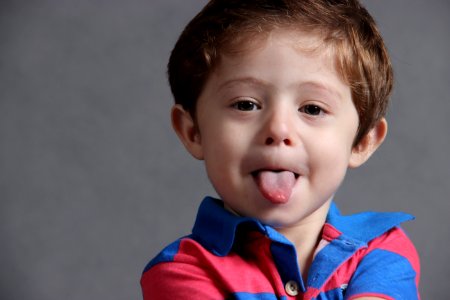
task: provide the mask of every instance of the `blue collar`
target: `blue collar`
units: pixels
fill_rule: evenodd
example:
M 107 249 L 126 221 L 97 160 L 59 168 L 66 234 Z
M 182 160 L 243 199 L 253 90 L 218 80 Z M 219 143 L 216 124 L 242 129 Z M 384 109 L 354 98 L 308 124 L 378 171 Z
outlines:
M 237 216 L 224 209 L 222 200 L 206 197 L 201 204 L 195 224 L 192 233 L 193 238 L 200 242 L 203 246 L 216 255 L 221 256 L 226 256 L 231 250 L 235 240 L 236 234 L 240 227 L 244 226 L 257 231 L 267 236 L 273 241 L 289 244 L 289 241 L 279 234 L 271 227 L 262 223 L 258 220 L 253 218 Z M 414 219 L 413 216 L 400 212 L 386 213 L 367 212 L 348 216 L 342 216 L 339 211 L 336 205 L 332 203 L 327 216 L 326 222 L 331 225 L 342 233 L 341 238 L 360 246 L 367 245 L 368 242 L 400 224 L 402 222 Z
M 380 236 L 395 227 L 406 221 L 413 220 L 414 216 L 401 212 L 387 212 L 383 213 L 377 212 L 366 212 L 345 216 L 341 215 L 339 210 L 333 201 L 327 216 L 326 223 L 331 225 L 342 233 L 343 237 L 365 244 L 366 244 L 375 238 Z
M 242 217 L 235 215 L 224 209 L 222 201 L 210 197 L 206 197 L 201 204 L 197 216 L 192 233 L 193 238 L 200 242 L 203 246 L 216 255 L 221 256 L 226 256 L 231 250 L 233 246 L 238 228 L 243 225 L 246 225 L 252 227 L 257 231 L 264 233 L 266 232 L 266 228 L 262 223 L 255 219 L 246 217 Z

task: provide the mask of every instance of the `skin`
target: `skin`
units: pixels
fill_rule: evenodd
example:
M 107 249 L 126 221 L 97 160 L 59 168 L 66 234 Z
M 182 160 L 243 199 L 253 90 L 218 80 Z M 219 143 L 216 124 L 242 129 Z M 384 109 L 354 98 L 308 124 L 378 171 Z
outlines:
M 333 53 L 325 47 L 315 47 L 314 51 L 306 45 L 320 45 L 320 38 L 296 31 L 277 29 L 252 50 L 233 56 L 223 55 L 219 64 L 209 78 L 198 100 L 196 121 L 180 105 L 175 105 L 172 110 L 173 127 L 188 151 L 196 158 L 204 161 L 210 181 L 228 208 L 237 214 L 256 218 L 272 226 L 286 237 L 296 246 L 302 273 L 306 279 L 329 207 L 331 199 L 342 182 L 348 168 L 355 168 L 364 163 L 383 141 L 387 131 L 387 123 L 383 118 L 356 146 L 352 148 L 358 125 L 358 115 L 351 98 L 350 88 L 341 80 L 334 67 Z M 255 175 L 259 170 L 286 170 L 294 173 L 297 177 L 290 196 L 284 203 L 275 203 L 264 197 L 256 182 Z

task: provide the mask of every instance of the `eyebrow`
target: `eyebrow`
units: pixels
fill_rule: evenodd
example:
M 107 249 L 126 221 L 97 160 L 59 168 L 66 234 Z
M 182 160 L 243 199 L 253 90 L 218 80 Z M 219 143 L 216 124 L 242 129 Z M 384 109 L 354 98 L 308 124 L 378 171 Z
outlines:
M 230 88 L 237 85 L 244 85 L 268 87 L 274 86 L 271 82 L 249 76 L 249 77 L 234 78 L 226 81 L 218 86 L 218 91 L 225 89 Z M 316 81 L 303 81 L 305 82 L 296 83 L 295 85 L 298 89 L 305 88 L 311 88 L 317 90 L 321 93 L 324 93 L 330 96 L 330 100 L 339 102 L 344 98 L 343 95 L 334 89 L 327 86 L 326 85 Z
M 243 77 L 241 78 L 236 78 L 228 80 L 223 83 L 219 85 L 218 90 L 220 90 L 231 87 L 235 85 L 240 85 L 240 84 L 256 86 L 274 86 L 271 83 L 254 77 Z
M 313 81 L 308 81 L 300 84 L 300 87 L 304 86 L 308 88 L 311 87 L 316 90 L 317 90 L 322 93 L 325 93 L 329 95 L 334 99 L 335 97 L 339 99 L 339 100 L 343 99 L 343 95 L 334 89 L 332 88 L 330 88 L 323 84 Z

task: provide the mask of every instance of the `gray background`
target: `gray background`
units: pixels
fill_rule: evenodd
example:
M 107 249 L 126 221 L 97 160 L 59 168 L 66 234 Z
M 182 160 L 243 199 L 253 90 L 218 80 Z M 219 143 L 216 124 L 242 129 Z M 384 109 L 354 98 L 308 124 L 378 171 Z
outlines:
M 213 193 L 205 177 L 202 164 L 190 158 L 172 132 L 168 116 L 172 101 L 165 77 L 165 65 L 170 51 L 183 26 L 206 1 L 167 0 L 163 1 L 73 0 L 12 1 L 2 0 L 0 6 L 0 299 L 140 299 L 139 277 L 144 266 L 165 244 L 190 231 L 199 202 L 204 195 Z M 348 174 L 346 182 L 335 198 L 345 213 L 366 210 L 404 210 L 417 216 L 417 220 L 405 226 L 421 255 L 422 269 L 421 291 L 424 299 L 447 299 L 450 291 L 449 247 L 450 243 L 450 165 L 448 155 L 450 151 L 450 97 L 448 92 L 450 75 L 450 4 L 446 1 L 391 0 L 387 1 L 367 0 L 367 6 L 378 21 L 391 53 L 396 73 L 396 86 L 389 115 L 390 133 L 384 145 L 365 166 Z

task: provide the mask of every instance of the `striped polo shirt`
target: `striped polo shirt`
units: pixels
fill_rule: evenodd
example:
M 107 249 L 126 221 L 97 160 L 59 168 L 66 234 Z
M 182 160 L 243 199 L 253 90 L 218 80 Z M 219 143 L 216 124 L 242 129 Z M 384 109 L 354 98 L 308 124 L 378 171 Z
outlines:
M 414 218 L 406 213 L 379 213 L 369 212 L 347 216 L 341 215 L 336 205 L 332 203 L 322 231 L 322 236 L 309 271 L 307 280 L 303 281 L 297 261 L 296 249 L 292 243 L 270 226 L 266 225 L 255 219 L 237 216 L 224 209 L 222 201 L 208 197 L 202 201 L 192 233 L 174 242 L 157 255 L 146 267 L 142 275 L 141 284 L 144 299 L 253 299 L 271 300 L 276 299 L 351 299 L 366 296 L 373 296 L 385 299 L 420 299 L 418 288 L 420 269 L 418 256 L 414 245 L 398 225 Z

